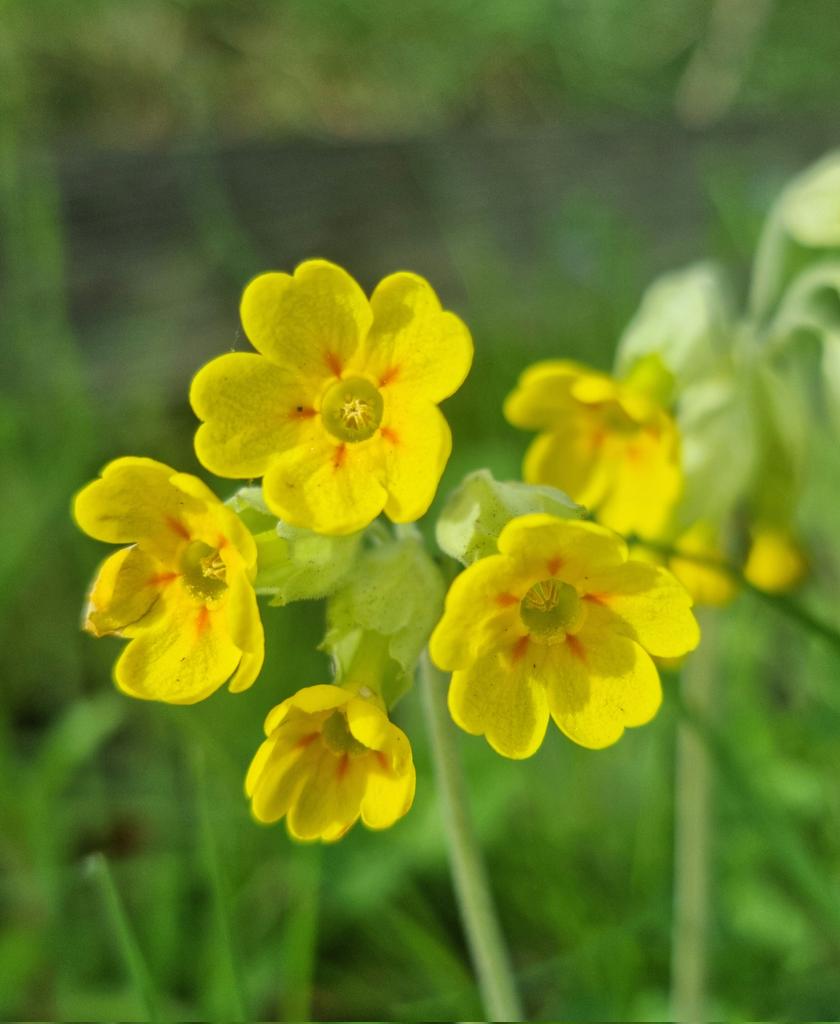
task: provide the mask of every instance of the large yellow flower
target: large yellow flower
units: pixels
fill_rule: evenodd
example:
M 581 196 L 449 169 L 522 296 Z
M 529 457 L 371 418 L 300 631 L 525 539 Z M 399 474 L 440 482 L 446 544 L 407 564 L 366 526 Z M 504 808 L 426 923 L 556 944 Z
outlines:
M 130 696 L 187 705 L 208 697 L 229 679 L 231 692 L 244 690 L 254 682 L 263 663 L 263 632 L 252 582 L 256 568 L 256 546 L 248 531 L 225 505 L 197 478 L 150 459 L 126 457 L 108 464 L 99 479 L 86 486 L 75 498 L 74 514 L 80 529 L 98 540 L 128 545 L 109 557 L 102 565 L 90 591 L 84 627 L 95 636 L 116 635 L 131 639 L 115 665 L 116 684 Z
M 588 748 L 602 748 L 618 740 L 627 726 L 641 726 L 653 717 L 661 703 L 660 677 L 650 655 L 675 658 L 696 647 L 700 635 L 687 592 L 664 568 L 627 559 L 626 543 L 610 530 L 594 524 L 563 520 L 541 513 L 512 519 L 498 537 L 499 553 L 474 562 L 451 585 L 442 619 L 432 634 L 430 656 L 441 669 L 453 671 L 448 703 L 455 722 L 469 733 L 483 735 L 494 749 L 508 758 L 530 757 L 541 745 L 550 715 L 571 740 Z
M 386 829 L 407 813 L 414 799 L 415 773 L 410 744 L 404 733 L 390 722 L 381 701 L 371 693 L 367 698 L 337 686 L 324 684 L 303 688 L 269 712 L 265 725 L 266 739 L 259 748 L 248 771 L 245 787 L 255 818 L 269 824 L 285 816 L 288 832 L 297 839 L 335 841 L 347 832 L 359 817 L 371 829 Z
M 451 432 L 436 404 L 457 390 L 470 368 L 473 349 L 469 332 L 457 316 L 443 310 L 428 282 L 413 274 L 397 273 L 382 280 L 369 301 L 358 285 L 344 270 L 321 259 L 302 263 L 293 274 L 267 273 L 248 284 L 241 302 L 241 318 L 247 336 L 259 353 L 229 353 L 213 360 L 196 374 L 189 397 L 197 416 L 205 421 L 195 436 L 196 451 L 203 465 L 220 476 L 240 478 L 264 477 L 263 488 L 267 506 L 285 522 L 329 534 L 352 533 L 367 526 L 382 510 L 395 522 L 415 521 L 429 508 L 451 449 Z
M 680 493 L 682 480 L 676 423 L 656 399 L 648 371 L 639 375 L 641 379 L 619 382 L 604 374 L 569 361 L 544 361 L 527 368 L 505 403 L 504 414 L 511 424 L 522 429 L 541 431 L 527 451 L 523 468 L 524 479 L 529 483 L 553 485 L 596 513 L 598 521 L 622 533 L 656 538 L 666 525 Z

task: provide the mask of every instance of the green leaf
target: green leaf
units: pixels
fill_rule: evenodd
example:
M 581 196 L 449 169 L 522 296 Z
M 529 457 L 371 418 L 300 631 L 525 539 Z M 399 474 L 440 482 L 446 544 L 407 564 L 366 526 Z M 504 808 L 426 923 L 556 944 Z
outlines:
M 497 481 L 489 470 L 483 469 L 467 475 L 459 486 L 449 497 L 436 524 L 436 542 L 446 554 L 466 565 L 497 551 L 497 538 L 506 524 L 515 517 L 534 512 L 544 512 L 563 518 L 584 518 L 587 510 L 574 502 L 563 492 L 552 487 Z
M 363 684 L 380 693 L 389 707 L 410 688 L 418 659 L 441 613 L 445 587 L 441 573 L 428 554 L 418 533 L 414 533 L 378 545 L 360 555 L 349 582 L 329 599 L 327 610 L 328 629 L 322 646 L 334 659 L 336 682 L 342 685 Z
M 782 196 L 780 210 L 781 220 L 789 235 L 802 245 L 813 248 L 840 247 L 840 150 L 828 154 L 792 181 Z
M 825 259 L 799 274 L 787 290 L 771 327 L 770 344 L 775 354 L 800 357 L 799 362 L 803 364 L 808 357 L 807 342 L 812 339 L 821 345 L 821 371 L 819 383 L 826 412 L 834 429 L 840 433 L 840 259 Z

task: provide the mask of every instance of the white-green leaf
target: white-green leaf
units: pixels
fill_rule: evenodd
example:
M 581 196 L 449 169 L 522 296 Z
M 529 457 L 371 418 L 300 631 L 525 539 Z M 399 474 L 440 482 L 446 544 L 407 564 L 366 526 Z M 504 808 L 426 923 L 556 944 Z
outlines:
M 677 398 L 685 387 L 700 379 L 719 372 L 728 359 L 732 340 L 733 315 L 723 276 L 714 264 L 703 262 L 662 276 L 649 286 L 635 315 L 621 337 L 616 356 L 616 372 L 619 377 L 627 377 L 640 360 L 651 355 L 658 355 L 675 380 Z

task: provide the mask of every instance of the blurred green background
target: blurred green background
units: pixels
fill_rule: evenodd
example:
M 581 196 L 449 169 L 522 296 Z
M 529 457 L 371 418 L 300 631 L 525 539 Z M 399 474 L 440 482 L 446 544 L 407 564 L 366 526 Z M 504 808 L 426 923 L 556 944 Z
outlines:
M 258 684 L 241 697 L 221 693 L 194 709 L 147 705 L 120 697 L 108 681 L 119 641 L 94 641 L 78 631 L 84 589 L 105 548 L 76 533 L 67 515 L 72 493 L 113 456 L 142 453 L 198 473 L 186 394 L 190 376 L 208 357 L 245 344 L 237 318 L 238 293 L 251 275 L 320 254 L 344 265 L 367 287 L 395 268 L 420 271 L 473 328 L 478 356 L 468 384 L 447 406 L 456 446 L 441 492 L 479 464 L 514 477 L 526 440 L 505 426 L 499 404 L 521 368 L 536 357 L 561 354 L 609 367 L 617 335 L 655 273 L 706 255 L 721 259 L 743 283 L 763 214 L 785 178 L 838 142 L 840 22 L 836 0 L 424 0 L 408 5 L 375 0 L 135 0 L 0 1 L 0 654 L 0 1016 L 18 1019 L 142 1019 L 150 990 L 171 1019 L 479 1019 L 482 1014 L 453 900 L 417 693 L 398 708 L 418 760 L 418 799 L 409 817 L 385 835 L 356 828 L 336 847 L 305 847 L 251 822 L 240 787 L 267 709 L 301 685 L 328 680 L 321 604 L 265 611 L 269 658 Z M 834 1019 L 840 1006 L 840 692 L 836 652 L 746 595 L 719 617 L 709 1011 L 715 1017 Z M 474 811 L 529 1017 L 658 1020 L 668 1015 L 676 678 L 657 721 L 601 753 L 575 748 L 552 728 L 540 753 L 526 763 L 503 762 L 479 739 L 460 737 Z M 818 438 L 804 521 L 816 568 L 807 599 L 836 616 L 838 455 Z M 121 934 L 112 885 L 120 896 L 133 938 Z

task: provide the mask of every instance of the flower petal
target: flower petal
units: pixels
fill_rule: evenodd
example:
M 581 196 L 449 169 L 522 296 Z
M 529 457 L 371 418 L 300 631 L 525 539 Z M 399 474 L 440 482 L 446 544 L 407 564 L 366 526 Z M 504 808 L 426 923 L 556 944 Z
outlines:
M 296 268 L 293 276 L 280 273 L 263 274 L 251 281 L 242 297 L 240 312 L 245 333 L 256 349 L 273 362 L 287 370 L 313 395 L 327 379 L 340 376 L 373 322 L 370 305 L 358 284 L 341 268 L 324 260 L 317 259 L 304 262 Z
M 588 594 L 592 596 L 589 603 L 589 616 L 602 628 L 619 632 L 636 641 L 652 655 L 669 658 L 679 657 L 696 647 L 700 639 L 699 628 L 691 609 L 692 601 L 686 589 L 666 569 L 643 562 L 631 560 L 614 569 L 593 573 L 587 581 Z
M 236 671 L 229 681 L 228 688 L 231 693 L 239 693 L 251 687 L 258 677 L 262 669 L 264 661 L 264 648 L 262 643 L 257 651 L 243 653 Z
M 490 644 L 503 640 L 505 633 L 513 629 L 518 619 L 517 613 L 519 601 L 530 584 L 524 584 L 510 559 L 501 555 L 491 555 L 477 561 L 462 572 L 453 582 L 446 597 L 444 615 L 433 632 L 430 641 L 430 653 L 433 661 L 440 668 L 447 671 L 466 667 Z
M 379 283 L 372 296 L 373 323 L 360 358 L 360 365 L 371 374 L 386 394 L 424 398 L 436 403 L 454 393 L 464 381 L 472 363 L 473 343 L 468 329 L 456 315 L 443 311 L 435 293 L 426 280 L 415 274 L 403 272 L 389 275 Z
M 384 510 L 391 520 L 398 523 L 413 522 L 420 518 L 428 509 L 433 500 L 452 447 L 451 431 L 445 418 L 436 406 L 423 403 L 399 404 L 399 399 L 394 399 L 388 409 L 384 427 L 381 433 L 384 458 L 384 475 L 383 482 L 388 494 Z
M 584 370 L 579 364 L 564 360 L 546 360 L 532 365 L 523 372 L 515 389 L 506 398 L 503 411 L 506 418 L 513 426 L 528 430 L 552 430 L 560 420 L 565 420 L 578 413 L 579 404 L 571 395 L 571 386 Z
M 369 700 L 355 698 L 348 702 L 346 711 L 349 730 L 356 740 L 372 751 L 387 755 L 389 770 L 399 773 L 403 772 L 411 762 L 412 758 L 410 743 L 405 733 L 390 721 L 385 711 Z
M 264 728 L 267 737 L 295 712 L 305 715 L 312 715 L 344 705 L 353 698 L 353 693 L 333 684 L 319 684 L 302 688 L 271 710 L 266 718 Z
M 160 595 L 160 586 L 157 581 L 159 562 L 135 546 L 131 546 L 117 551 L 104 561 L 99 570 L 90 591 L 84 624 L 86 630 L 97 637 L 120 632 L 125 628 L 136 623 L 146 615 Z
M 170 483 L 175 470 L 159 462 L 146 458 L 124 457 L 109 463 L 102 471 L 100 479 L 89 484 L 77 494 L 74 504 L 74 515 L 77 523 L 84 532 L 99 540 L 114 543 L 130 543 L 141 541 L 167 552 L 180 542 L 188 532 L 185 522 L 192 516 L 201 516 L 207 510 L 204 503 Z
M 527 449 L 523 465 L 523 478 L 528 483 L 554 486 L 576 501 L 590 508 L 597 508 L 608 492 L 615 465 L 603 441 L 583 416 L 575 415 L 551 432 L 538 435 Z
M 623 539 L 609 529 L 593 523 L 565 520 L 543 513 L 534 513 L 514 519 L 506 525 L 499 537 L 498 546 L 501 553 L 509 556 L 524 575 L 534 581 L 560 574 L 561 579 L 581 584 L 594 572 L 618 566 L 627 559 L 627 547 Z
M 210 696 L 234 673 L 241 659 L 241 651 L 230 639 L 224 626 L 223 612 L 210 610 L 183 597 L 172 601 L 165 614 L 152 626 L 135 637 L 121 654 L 115 669 L 115 679 L 121 690 L 134 697 L 177 704 L 192 704 Z
M 682 474 L 679 463 L 679 444 L 675 423 L 664 415 L 656 421 L 626 437 L 614 437 L 605 449 L 603 457 L 612 466 L 612 477 L 608 491 L 597 507 L 599 521 L 622 533 L 635 533 L 643 537 L 660 537 L 670 518 L 682 488 Z
M 266 824 L 275 822 L 285 815 L 297 797 L 306 779 L 316 767 L 322 750 L 317 743 L 303 746 L 288 745 L 279 740 L 268 739 L 258 749 L 245 782 L 251 797 L 251 810 L 256 819 Z
M 379 478 L 382 473 L 381 441 L 377 437 L 367 441 L 339 445 L 324 436 L 311 444 L 290 450 L 273 461 L 264 478 L 263 491 L 266 503 L 274 514 L 293 526 L 305 527 L 322 534 L 337 535 L 353 533 L 367 526 L 384 508 L 387 496 Z
M 563 733 L 581 746 L 597 749 L 612 745 L 622 736 L 625 727 L 642 725 L 653 718 L 661 703 L 661 688 L 658 673 L 649 655 L 634 641 L 605 629 L 589 629 L 586 625 L 580 634 L 563 644 L 550 648 L 551 654 L 546 664 L 548 691 L 552 717 Z
M 289 368 L 280 366 L 257 354 L 237 352 L 223 355 L 206 364 L 194 377 L 190 391 L 190 402 L 195 413 L 203 422 L 195 436 L 196 452 L 201 463 L 212 472 L 224 477 L 247 478 L 263 475 L 273 455 L 310 440 L 318 426 L 313 406 L 318 396 L 318 387 L 295 375 Z
M 527 650 L 514 657 L 497 650 L 486 654 L 467 668 L 454 672 L 450 686 L 448 702 L 453 721 L 466 731 L 475 735 L 483 734 L 492 748 L 504 756 L 517 759 L 529 757 L 538 749 L 544 738 L 549 716 L 548 700 L 541 674 L 546 649 L 530 643 Z
M 300 791 L 287 816 L 287 828 L 293 837 L 303 840 L 324 839 L 328 841 L 339 838 L 358 818 L 366 783 L 366 772 L 361 758 L 353 758 L 348 755 L 339 757 L 320 747 L 320 756 L 306 778 Z
M 413 763 L 409 763 L 407 770 L 402 774 L 395 775 L 379 770 L 369 770 L 367 777 L 367 784 L 361 804 L 361 814 L 364 825 L 372 829 L 381 829 L 388 828 L 409 811 L 414 799 L 416 783 L 416 773 Z

